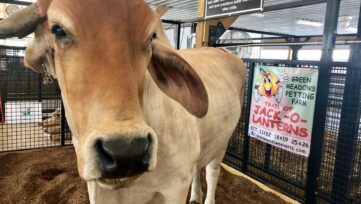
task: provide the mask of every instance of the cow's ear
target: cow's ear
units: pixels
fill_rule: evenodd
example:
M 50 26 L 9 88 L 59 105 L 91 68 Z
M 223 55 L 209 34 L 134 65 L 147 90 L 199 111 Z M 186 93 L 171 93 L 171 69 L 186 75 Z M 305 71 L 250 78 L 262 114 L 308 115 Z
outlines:
M 32 40 L 28 45 L 26 50 L 25 59 L 25 65 L 30 68 L 37 72 L 44 73 L 48 76 L 52 76 L 55 80 L 56 76 L 55 71 L 54 56 L 54 52 L 51 46 L 50 41 L 50 35 L 46 32 L 48 29 L 46 24 L 42 24 L 37 27 L 35 32 L 35 36 Z
M 152 43 L 152 55 L 151 62 L 148 67 L 148 70 L 158 86 L 165 94 L 177 101 L 193 115 L 200 118 L 205 116 L 208 110 L 208 97 L 206 89 L 202 81 L 199 76 L 195 71 L 175 50 L 164 45 L 156 39 Z

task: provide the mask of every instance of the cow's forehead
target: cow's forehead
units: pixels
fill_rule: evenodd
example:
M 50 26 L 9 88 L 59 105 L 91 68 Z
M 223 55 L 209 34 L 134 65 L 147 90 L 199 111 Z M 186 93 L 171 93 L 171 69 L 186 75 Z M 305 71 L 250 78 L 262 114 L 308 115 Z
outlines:
M 109 6 L 113 8 L 120 9 L 124 8 L 124 9 L 136 6 L 143 6 L 147 4 L 142 0 L 105 0 L 107 1 L 101 0 L 75 0 L 77 1 L 71 0 L 37 0 L 37 3 L 42 10 L 43 11 L 47 11 L 47 10 L 51 4 L 56 2 L 58 3 L 65 4 L 63 5 L 68 4 L 75 7 L 79 6 L 86 10 L 90 7 L 95 5 L 98 9 L 105 8 Z M 121 8 L 118 7 L 120 6 Z
M 105 28 L 108 26 L 114 29 L 121 29 L 127 31 L 133 35 L 135 34 L 131 31 L 136 31 L 135 33 L 144 33 L 150 25 L 154 22 L 155 14 L 147 5 L 143 0 L 75 0 L 38 0 L 38 4 L 41 12 L 48 14 L 49 10 L 60 12 L 73 21 L 73 22 L 77 27 L 81 26 L 87 29 Z
M 45 15 L 46 15 L 47 9 L 48 11 L 49 6 L 52 1 L 53 0 L 37 0 L 37 2 L 40 12 L 40 14 Z

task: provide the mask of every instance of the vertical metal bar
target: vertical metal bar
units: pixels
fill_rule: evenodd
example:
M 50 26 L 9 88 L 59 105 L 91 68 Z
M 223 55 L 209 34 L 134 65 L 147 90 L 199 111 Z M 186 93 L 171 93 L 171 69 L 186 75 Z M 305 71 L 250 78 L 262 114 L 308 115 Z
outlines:
M 350 178 L 352 175 L 353 161 L 356 151 L 356 147 L 358 138 L 358 134 L 360 117 L 360 109 L 359 105 L 360 99 L 361 79 L 360 81 L 361 71 L 360 67 L 347 67 L 347 71 L 344 92 L 341 113 L 340 125 L 337 142 L 336 156 L 332 187 L 331 200 L 335 203 L 340 203 L 355 202 L 355 200 L 349 199 L 347 198 L 350 193 Z M 358 62 L 361 58 L 361 44 L 355 44 L 351 46 L 349 62 Z M 358 27 L 357 40 L 361 40 L 361 15 L 359 18 Z M 361 14 L 361 6 L 360 10 L 359 14 Z
M 38 74 L 38 102 L 42 102 L 42 75 L 40 74 Z
M 307 204 L 312 204 L 316 203 L 317 199 L 318 191 L 318 177 L 319 177 L 322 155 L 322 151 L 319 149 L 323 147 L 323 145 L 326 117 L 327 106 L 330 83 L 330 68 L 332 64 L 332 58 L 333 50 L 335 46 L 335 41 L 337 30 L 338 19 L 340 6 L 340 0 L 328 0 L 327 4 L 324 29 L 323 48 L 322 56 L 319 70 L 319 74 L 318 87 L 316 99 L 317 114 L 315 114 L 312 135 L 310 156 L 308 162 L 308 171 L 306 187 L 305 202 Z
M 245 119 L 243 147 L 243 151 L 242 156 L 243 154 L 242 163 L 242 170 L 243 172 L 247 172 L 247 168 L 249 157 L 249 142 L 250 138 L 248 134 L 249 122 L 251 106 L 253 85 L 253 80 L 255 65 L 255 63 L 251 63 L 249 64 L 248 83 L 247 97 L 246 106 L 246 110 L 244 110 L 245 115 Z
M 299 52 L 303 46 L 301 45 L 294 45 L 296 46 L 291 46 L 292 52 L 292 60 L 298 60 L 298 56 Z M 295 39 L 295 42 L 299 42 L 299 39 Z
M 270 144 L 266 144 L 266 149 L 264 161 L 264 166 L 265 170 L 269 170 L 271 155 L 272 150 L 272 146 Z
M 348 61 L 355 62 L 360 62 L 361 60 L 361 44 L 355 44 L 351 46 L 350 60 Z M 359 13 L 358 26 L 358 31 L 356 35 L 356 41 L 360 41 L 361 39 L 361 4 L 360 7 Z
M 290 57 L 292 57 L 289 59 L 294 60 L 296 60 L 294 61 L 298 60 L 298 56 L 300 49 L 304 46 L 302 45 L 292 45 L 288 47 L 292 50 L 292 53 Z M 300 38 L 295 38 L 287 39 L 286 37 L 286 41 L 290 43 L 300 43 Z
M 176 48 L 179 50 L 181 47 L 181 35 L 182 23 L 178 23 L 177 26 L 177 43 Z
M 65 117 L 65 112 L 63 102 L 61 99 L 61 146 L 65 146 L 65 122 L 66 124 Z
M 8 84 L 8 75 L 6 71 L 6 74 L 3 75 L 3 81 L 0 80 L 0 94 L 2 101 L 1 107 L 3 111 L 2 116 L 3 116 L 2 121 L 4 124 L 5 120 L 5 103 L 7 102 Z
M 295 47 L 290 48 L 292 49 L 292 58 L 290 59 L 294 60 L 298 60 L 298 56 L 299 50 L 294 48 Z

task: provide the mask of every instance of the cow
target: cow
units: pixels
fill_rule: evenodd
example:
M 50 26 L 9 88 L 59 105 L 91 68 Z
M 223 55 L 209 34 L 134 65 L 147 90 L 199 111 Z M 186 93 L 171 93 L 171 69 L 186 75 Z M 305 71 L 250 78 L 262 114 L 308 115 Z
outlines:
M 207 193 L 204 204 L 215 204 L 215 193 L 221 162 L 226 150 L 228 141 L 234 130 L 240 117 L 243 100 L 246 71 L 244 63 L 237 57 L 230 54 L 223 50 L 214 48 L 202 48 L 182 50 L 173 49 L 164 31 L 159 15 L 142 0 L 40 0 L 0 22 L 0 37 L 23 37 L 35 32 L 34 40 L 26 47 L 25 65 L 36 71 L 56 78 L 60 87 L 67 120 L 72 132 L 79 174 L 87 183 L 90 202 L 104 204 L 112 203 L 147 204 L 154 203 L 181 204 L 186 203 L 188 191 L 191 185 L 190 203 L 204 203 L 200 181 L 200 170 L 206 168 Z

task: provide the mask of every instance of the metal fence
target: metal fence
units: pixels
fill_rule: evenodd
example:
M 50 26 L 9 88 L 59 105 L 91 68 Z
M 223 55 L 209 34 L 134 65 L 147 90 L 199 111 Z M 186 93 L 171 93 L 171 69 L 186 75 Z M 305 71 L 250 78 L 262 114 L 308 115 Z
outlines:
M 315 195 L 318 203 L 361 203 L 361 123 L 360 119 L 361 111 L 361 63 L 343 63 L 333 62 L 326 66 L 330 59 L 321 62 L 259 60 L 245 60 L 249 71 L 242 116 L 230 142 L 224 162 L 256 179 L 274 186 L 280 190 L 304 203 L 307 195 Z M 310 158 L 303 157 L 264 143 L 248 136 L 249 111 L 250 105 L 253 70 L 257 64 L 274 66 L 297 67 L 327 68 L 328 74 L 325 80 L 328 88 L 327 94 L 323 91 L 327 98 L 320 98 L 325 102 L 319 104 L 326 107 L 326 111 L 320 111 L 321 107 L 316 107 L 316 114 L 326 115 L 325 123 L 317 121 L 314 123 L 323 125 L 313 127 L 323 135 L 313 134 L 313 138 L 317 138 L 316 150 L 311 152 Z M 57 84 L 43 85 L 42 75 L 25 68 L 23 64 L 25 48 L 21 48 L 0 46 L 0 153 L 3 152 L 70 145 L 71 134 L 66 124 L 65 117 L 60 95 L 60 91 Z M 339 12 L 334 5 L 327 9 L 325 19 L 330 19 L 331 13 L 336 20 L 335 14 Z M 334 33 L 331 25 L 336 25 L 337 21 L 331 23 L 326 21 L 324 34 Z M 177 44 L 179 48 L 180 28 L 177 32 Z M 316 187 L 311 186 L 310 180 L 315 180 Z M 167 23 L 176 24 L 180 27 L 179 22 L 168 21 Z M 312 161 L 317 161 L 317 157 L 321 158 L 320 164 Z M 356 50 L 360 51 L 361 45 Z M 325 35 L 327 39 L 332 37 Z
M 253 70 L 257 64 L 263 65 L 274 66 L 320 68 L 320 62 L 290 61 L 256 60 L 246 60 L 249 73 L 242 116 L 238 125 L 230 141 L 225 160 L 226 163 L 254 178 L 270 184 L 300 201 L 305 203 L 305 198 L 307 191 L 313 189 L 308 187 L 307 178 L 314 176 L 308 174 L 310 168 L 321 166 L 320 170 L 316 176 L 317 182 L 317 192 L 311 192 L 317 195 L 317 203 L 361 203 L 361 145 L 360 120 L 361 94 L 360 89 L 356 90 L 356 96 L 351 90 L 359 87 L 361 76 L 360 71 L 361 67 L 359 64 L 345 63 L 333 63 L 329 71 L 330 82 L 328 98 L 324 100 L 327 107 L 327 113 L 325 126 L 313 127 L 324 129 L 324 135 L 313 135 L 313 137 L 319 137 L 323 138 L 323 144 L 320 145 L 318 151 L 313 151 L 322 156 L 322 160 L 321 164 L 311 164 L 309 159 L 269 145 L 248 136 L 248 130 L 251 89 L 249 89 L 252 83 Z M 316 106 L 316 114 L 322 114 Z
M 327 107 L 325 126 L 315 127 L 324 129 L 324 135 L 313 135 L 313 137 L 322 137 L 323 141 L 317 152 L 322 158 L 321 164 L 311 164 L 309 159 L 266 144 L 247 136 L 251 89 L 253 70 L 257 64 L 273 66 L 316 68 L 320 68 L 320 62 L 259 60 L 246 60 L 249 72 L 242 117 L 230 141 L 225 162 L 252 177 L 275 186 L 285 193 L 303 202 L 306 194 L 310 189 L 307 184 L 310 168 L 320 166 L 320 170 L 316 176 L 317 182 L 317 192 L 311 192 L 317 194 L 317 203 L 361 203 L 361 140 L 360 123 L 361 91 L 360 87 L 361 71 L 361 65 L 353 63 L 331 63 L 329 74 L 330 80 L 328 98 L 324 100 Z M 60 91 L 57 84 L 44 85 L 42 76 L 23 66 L 24 48 L 0 47 L 0 91 L 1 101 L 0 152 L 3 152 L 70 145 L 71 133 L 67 127 L 61 102 Z M 316 114 L 323 114 L 318 112 L 316 106 Z
M 62 105 L 61 100 L 60 91 L 56 83 L 45 85 L 43 83 L 42 75 L 36 73 L 29 69 L 25 68 L 23 64 L 25 48 L 11 47 L 0 46 L 0 99 L 1 104 L 0 113 L 0 152 L 12 151 L 50 147 L 60 146 L 70 144 L 70 133 L 63 120 L 65 120 L 64 114 L 61 108 Z

